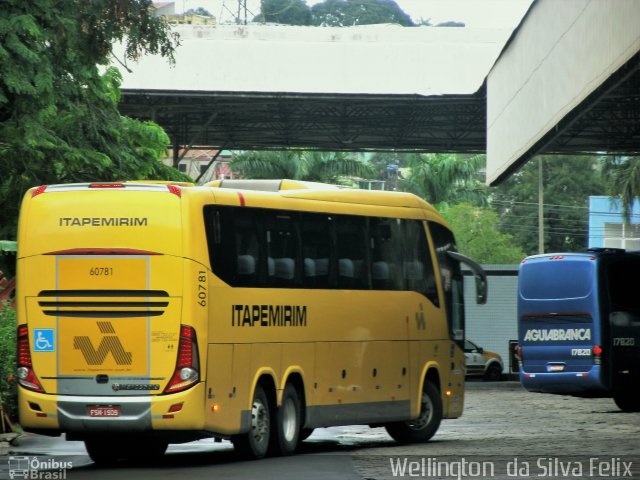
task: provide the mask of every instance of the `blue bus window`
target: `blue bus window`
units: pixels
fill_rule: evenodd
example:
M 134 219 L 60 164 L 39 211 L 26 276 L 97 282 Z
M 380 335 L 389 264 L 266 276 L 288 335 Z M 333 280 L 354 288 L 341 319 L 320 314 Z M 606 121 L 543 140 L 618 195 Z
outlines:
M 520 294 L 523 298 L 533 300 L 545 300 L 587 297 L 591 293 L 594 281 L 595 262 L 586 259 L 582 261 L 566 260 L 551 260 L 527 265 L 528 274 L 519 278 L 519 288 Z

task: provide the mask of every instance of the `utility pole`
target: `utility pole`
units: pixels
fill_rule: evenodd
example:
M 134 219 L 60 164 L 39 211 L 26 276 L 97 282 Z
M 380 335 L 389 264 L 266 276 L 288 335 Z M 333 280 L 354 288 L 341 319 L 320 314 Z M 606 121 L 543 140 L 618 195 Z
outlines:
M 250 12 L 247 6 L 247 0 L 223 0 L 222 10 L 225 10 L 230 13 L 233 18 L 234 22 L 238 25 L 247 25 L 248 21 L 248 15 L 253 12 Z M 231 8 L 227 5 L 228 3 L 237 4 L 237 11 L 231 10 Z
M 544 251 L 544 205 L 543 182 L 543 157 L 539 155 L 538 160 L 538 253 L 543 255 Z

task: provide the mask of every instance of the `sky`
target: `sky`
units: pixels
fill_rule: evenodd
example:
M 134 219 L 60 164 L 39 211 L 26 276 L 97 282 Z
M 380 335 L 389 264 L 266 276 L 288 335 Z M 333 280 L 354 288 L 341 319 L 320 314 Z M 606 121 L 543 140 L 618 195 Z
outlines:
M 433 25 L 451 20 L 464 22 L 468 27 L 487 28 L 515 28 L 533 0 L 396 0 L 397 4 L 415 21 L 422 19 L 430 19 Z M 201 6 L 217 17 L 220 22 L 227 22 L 233 19 L 231 12 L 237 12 L 238 6 L 238 0 L 175 0 L 177 12 Z M 248 10 L 254 14 L 248 14 L 249 19 L 259 12 L 260 0 L 247 0 Z M 307 5 L 311 6 L 322 0 L 306 0 Z

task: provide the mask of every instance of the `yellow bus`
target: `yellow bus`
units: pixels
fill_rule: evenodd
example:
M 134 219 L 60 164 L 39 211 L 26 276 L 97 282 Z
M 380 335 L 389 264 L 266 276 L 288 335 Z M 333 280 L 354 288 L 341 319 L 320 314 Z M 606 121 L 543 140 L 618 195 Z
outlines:
M 163 183 L 96 183 L 41 186 L 26 193 L 21 209 L 18 239 L 17 311 L 19 404 L 20 423 L 26 431 L 83 441 L 94 462 L 163 454 L 168 445 L 208 437 L 230 440 L 244 456 L 289 455 L 315 428 L 355 424 L 382 426 L 399 442 L 423 442 L 434 436 L 442 418 L 456 418 L 462 414 L 465 369 L 463 349 L 464 319 L 461 261 L 467 263 L 475 273 L 478 301 L 486 299 L 486 278 L 480 266 L 456 253 L 453 233 L 433 207 L 412 194 L 349 189 L 280 179 L 276 181 L 220 181 L 201 187 Z

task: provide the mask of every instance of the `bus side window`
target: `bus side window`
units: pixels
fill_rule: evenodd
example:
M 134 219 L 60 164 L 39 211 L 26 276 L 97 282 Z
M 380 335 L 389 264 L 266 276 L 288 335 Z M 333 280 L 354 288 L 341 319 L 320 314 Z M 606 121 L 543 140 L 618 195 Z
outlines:
M 253 286 L 258 285 L 261 261 L 259 236 L 254 211 L 251 209 L 244 210 L 240 209 L 235 209 L 232 213 L 233 217 L 229 219 L 228 224 L 233 229 L 227 234 L 234 237 L 234 249 L 229 251 L 230 257 L 234 251 L 237 259 L 236 265 L 237 269 L 236 274 L 236 286 Z
M 406 289 L 421 293 L 427 297 L 435 306 L 439 306 L 437 290 L 435 280 L 435 274 L 429 248 L 425 229 L 422 222 L 417 220 L 406 220 L 403 250 L 403 269 Z
M 342 289 L 369 289 L 369 269 L 366 240 L 367 223 L 365 217 L 361 217 L 344 215 L 337 215 L 335 224 L 336 236 L 335 248 L 337 261 L 337 288 Z
M 212 271 L 225 282 L 233 286 L 253 286 L 258 283 L 261 263 L 261 251 L 254 209 L 238 209 L 234 207 L 219 207 L 207 206 L 204 211 Z
M 301 214 L 300 230 L 303 266 L 303 286 L 306 288 L 330 288 L 330 273 L 331 255 L 332 217 L 326 214 L 306 213 Z
M 300 266 L 298 251 L 298 237 L 296 233 L 294 213 L 283 211 L 264 211 L 264 227 L 266 239 L 266 254 L 268 262 L 268 285 L 276 287 L 293 287 L 297 284 L 300 277 L 298 270 Z
M 402 220 L 393 218 L 370 218 L 370 230 L 372 288 L 378 290 L 404 290 L 404 285 L 401 264 L 403 243 Z

